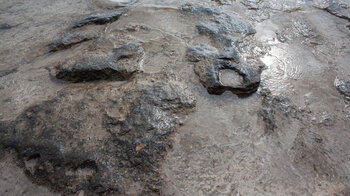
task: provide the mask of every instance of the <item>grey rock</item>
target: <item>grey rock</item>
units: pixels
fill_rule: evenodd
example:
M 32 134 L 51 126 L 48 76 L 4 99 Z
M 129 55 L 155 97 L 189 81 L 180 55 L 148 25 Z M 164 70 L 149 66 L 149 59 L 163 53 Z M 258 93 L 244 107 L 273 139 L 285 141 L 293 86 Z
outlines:
M 255 10 L 260 8 L 259 3 L 262 1 L 260 0 L 244 0 L 240 2 L 248 8 L 248 9 L 252 9 Z
M 200 80 L 207 89 L 210 94 L 215 94 L 219 95 L 223 93 L 227 90 L 232 92 L 238 95 L 248 95 L 256 91 L 260 83 L 260 74 L 261 70 L 257 67 L 252 66 L 248 66 L 244 63 L 240 63 L 238 54 L 234 48 L 227 48 L 220 52 L 216 52 L 215 48 L 204 45 L 199 46 L 189 47 L 187 51 L 187 57 L 190 62 L 195 62 L 194 71 L 198 75 Z M 220 77 L 220 72 L 224 72 L 226 71 L 233 71 L 237 74 L 235 76 L 238 83 L 230 85 L 223 84 Z
M 284 42 L 292 40 L 296 37 L 295 36 L 284 32 L 276 32 L 276 36 L 279 41 L 284 43 Z
M 204 60 L 209 57 L 214 57 L 217 55 L 218 51 L 217 49 L 208 45 L 204 44 L 203 44 L 199 46 L 191 46 L 187 48 L 187 59 L 192 62 L 198 62 L 202 60 Z
M 72 28 L 76 28 L 84 26 L 84 25 L 93 24 L 103 25 L 104 24 L 113 22 L 119 19 L 119 17 L 123 14 L 120 12 L 112 12 L 114 13 L 100 14 L 92 15 L 84 18 L 81 20 L 76 22 L 72 27 Z
M 233 45 L 235 45 L 240 42 L 241 37 L 234 37 L 233 38 L 232 33 L 238 33 L 241 35 L 245 36 L 255 34 L 256 32 L 251 26 L 241 21 L 237 20 L 230 16 L 227 15 L 223 17 L 217 17 L 213 18 L 213 22 L 202 22 L 197 24 L 196 27 L 197 29 L 199 34 L 203 35 L 207 35 L 211 37 L 211 38 L 219 43 L 224 45 L 225 47 L 229 47 Z
M 197 62 L 203 60 L 204 60 L 209 57 L 210 58 L 215 58 L 225 60 L 232 60 L 237 63 L 239 63 L 240 62 L 238 53 L 237 52 L 233 47 L 228 48 L 224 48 L 224 50 L 220 52 L 215 48 L 208 45 L 203 44 L 199 46 L 192 46 L 188 47 L 187 52 L 187 58 L 192 62 Z
M 240 39 L 241 38 L 233 37 L 231 36 L 226 28 L 218 24 L 212 22 L 204 23 L 203 22 L 196 25 L 198 32 L 202 35 L 207 35 L 211 37 L 211 38 L 219 43 L 223 44 L 224 46 L 229 47 L 238 43 Z
M 179 120 L 187 115 L 195 105 L 195 100 L 191 93 L 184 84 L 165 74 L 152 75 L 140 74 L 131 82 L 126 84 L 119 88 L 67 88 L 59 92 L 56 98 L 31 107 L 24 111 L 15 121 L 7 122 L 0 122 L 0 147 L 15 149 L 18 153 L 19 160 L 27 162 L 33 160 L 36 164 L 32 166 L 28 176 L 36 183 L 49 185 L 53 190 L 62 192 L 64 194 L 74 194 L 82 190 L 88 195 L 125 195 L 130 183 L 138 183 L 140 188 L 138 194 L 143 195 L 158 194 L 163 183 L 163 178 L 160 173 L 162 165 L 168 150 L 172 145 L 170 137 L 177 129 L 179 125 Z M 152 77 L 152 81 L 147 78 Z
M 270 134 L 274 132 L 277 127 L 276 123 L 275 114 L 275 110 L 271 109 L 273 108 L 264 108 L 258 112 L 259 115 L 262 119 L 265 124 L 265 134 Z
M 70 48 L 73 46 L 81 43 L 87 41 L 97 38 L 97 34 L 96 33 L 86 32 L 80 32 L 76 33 L 69 33 L 64 37 L 60 39 L 54 41 L 48 45 L 50 52 L 53 52 Z
M 338 91 L 347 97 L 349 97 L 350 99 L 350 81 L 345 81 L 341 79 L 337 78 L 336 78 L 334 82 L 334 85 Z
M 346 19 L 346 20 L 350 21 L 350 14 L 349 5 L 344 4 L 342 3 L 336 2 L 332 2 L 326 9 L 329 13 L 336 16 L 340 18 Z
M 3 77 L 10 74 L 17 72 L 17 69 L 12 69 L 8 70 L 4 70 L 0 71 L 0 77 Z
M 206 16 L 212 16 L 217 15 L 221 13 L 218 9 L 214 9 L 206 7 L 200 6 L 194 6 L 193 4 L 189 4 L 189 3 L 181 6 L 180 9 L 183 13 L 188 13 L 193 14 L 199 16 L 203 15 Z
M 72 82 L 86 82 L 100 80 L 106 80 L 123 81 L 127 80 L 136 72 L 140 69 L 139 63 L 141 56 L 141 48 L 134 44 L 127 44 L 113 50 L 112 55 L 93 57 L 83 58 L 76 63 L 70 64 L 68 63 L 62 66 L 57 67 L 56 78 Z
M 6 23 L 4 23 L 0 25 L 0 30 L 7 30 L 12 28 L 12 26 Z

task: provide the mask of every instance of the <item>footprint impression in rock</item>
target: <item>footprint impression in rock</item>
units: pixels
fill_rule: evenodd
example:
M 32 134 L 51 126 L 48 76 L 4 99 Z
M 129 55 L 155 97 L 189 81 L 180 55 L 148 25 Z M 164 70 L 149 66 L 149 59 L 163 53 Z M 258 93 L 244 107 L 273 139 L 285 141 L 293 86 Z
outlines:
M 201 44 L 193 46 L 189 46 L 187 50 L 187 58 L 189 61 L 194 63 L 194 72 L 198 75 L 200 80 L 210 94 L 215 94 L 220 95 L 226 91 L 230 91 L 238 95 L 246 96 L 256 91 L 260 83 L 260 76 L 262 64 L 256 57 L 249 61 L 245 58 L 241 58 L 240 44 L 244 41 L 246 37 L 255 34 L 255 30 L 248 24 L 239 20 L 237 16 L 232 16 L 218 11 L 214 11 L 203 8 L 194 8 L 190 6 L 184 6 L 182 10 L 189 14 L 199 15 L 202 21 L 196 24 L 196 29 L 198 34 L 195 39 L 199 39 L 204 36 L 209 38 L 209 41 L 198 41 L 194 43 L 199 43 Z
M 15 149 L 27 173 L 35 182 L 48 184 L 52 189 L 68 194 L 83 191 L 88 194 L 118 194 L 123 195 L 131 193 L 140 195 L 159 194 L 164 186 L 167 178 L 161 168 L 168 150 L 172 145 L 171 136 L 195 106 L 196 101 L 186 84 L 168 71 L 172 66 L 166 63 L 194 63 L 194 70 L 209 93 L 220 94 L 227 90 L 240 94 L 250 94 L 257 90 L 260 79 L 260 71 L 257 64 L 249 63 L 242 59 L 238 47 L 244 37 L 255 32 L 250 26 L 216 10 L 186 5 L 179 9 L 129 8 L 122 10 L 128 13 L 116 12 L 88 16 L 76 22 L 58 39 L 47 45 L 51 55 L 60 57 L 55 67 L 55 78 L 64 82 L 65 87 L 52 99 L 28 108 L 12 122 L 0 122 L 0 143 L 2 147 Z M 149 73 L 144 73 L 145 67 L 157 66 Z M 165 24 L 161 16 L 168 17 Z M 180 49 L 186 53 L 186 57 L 180 53 Z M 123 81 L 122 85 L 113 81 Z

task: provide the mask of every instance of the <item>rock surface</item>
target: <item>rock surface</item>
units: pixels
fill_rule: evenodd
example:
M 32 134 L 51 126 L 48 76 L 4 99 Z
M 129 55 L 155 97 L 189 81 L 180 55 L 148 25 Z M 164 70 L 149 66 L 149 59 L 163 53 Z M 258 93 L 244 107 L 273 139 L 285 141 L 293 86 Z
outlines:
M 159 193 L 162 185 L 162 177 L 159 171 L 168 149 L 171 145 L 169 138 L 176 129 L 180 122 L 195 105 L 195 99 L 182 83 L 176 81 L 169 76 L 163 75 L 146 75 L 141 75 L 132 82 L 121 87 L 95 88 L 87 89 L 83 86 L 75 89 L 68 88 L 59 92 L 57 97 L 29 108 L 14 121 L 0 124 L 1 144 L 3 148 L 14 148 L 18 153 L 19 159 L 25 162 L 35 162 L 31 169 L 26 168 L 34 182 L 51 186 L 53 190 L 66 192 L 67 194 L 74 193 L 82 190 L 86 193 L 103 194 L 125 194 L 129 191 L 138 191 L 126 188 L 131 183 L 138 187 L 139 194 L 154 193 Z
M 91 15 L 84 18 L 76 22 L 72 27 L 72 28 L 76 28 L 91 24 L 95 24 L 102 25 L 108 23 L 113 22 L 119 19 L 119 17 L 123 14 L 120 12 L 112 12 L 114 13 L 101 14 Z
M 73 64 L 70 62 L 61 66 L 57 67 L 56 79 L 59 79 L 74 82 L 86 82 L 100 80 L 104 80 L 125 81 L 129 79 L 132 75 L 140 69 L 139 65 L 140 59 L 141 54 L 140 47 L 134 44 L 128 44 L 117 48 L 114 48 L 111 55 L 94 57 L 83 58 L 78 62 Z
M 349 133 L 350 103 L 348 86 L 350 54 L 348 9 L 349 3 L 345 0 L 167 0 L 93 0 L 69 1 L 33 0 L 19 1 L 15 0 L 0 3 L 0 120 L 0 195 L 197 195 L 350 195 Z

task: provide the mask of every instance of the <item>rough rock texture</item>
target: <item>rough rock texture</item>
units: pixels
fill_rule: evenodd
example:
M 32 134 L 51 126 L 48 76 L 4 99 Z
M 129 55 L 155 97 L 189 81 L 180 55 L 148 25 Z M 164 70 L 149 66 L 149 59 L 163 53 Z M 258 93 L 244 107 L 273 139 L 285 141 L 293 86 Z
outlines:
M 19 0 L 0 2 L 0 195 L 158 195 L 185 196 L 208 195 L 349 195 L 350 107 L 347 88 L 350 68 L 349 22 L 346 18 L 348 4 L 346 0 L 147 0 L 72 0 Z
M 4 23 L 0 25 L 0 30 L 7 30 L 12 28 L 12 26 L 8 24 Z
M 119 19 L 119 17 L 123 14 L 120 12 L 112 12 L 114 13 L 101 14 L 91 15 L 84 18 L 76 22 L 72 27 L 72 28 L 76 28 L 91 24 L 96 24 L 100 25 L 108 23 L 113 22 Z
M 134 73 L 140 69 L 139 65 L 142 49 L 138 46 L 134 44 L 130 44 L 115 48 L 114 48 L 111 55 L 103 56 L 82 58 L 79 62 L 75 62 L 73 63 L 69 62 L 63 65 L 58 66 L 57 69 L 56 78 L 59 79 L 74 82 L 84 82 L 100 80 L 105 80 L 124 81 L 129 79 Z
M 125 194 L 129 191 L 135 191 L 139 193 L 159 193 L 162 184 L 161 165 L 165 157 L 167 150 L 171 145 L 169 138 L 181 121 L 195 104 L 194 98 L 182 83 L 176 81 L 169 76 L 162 75 L 141 75 L 136 79 L 120 88 L 112 87 L 99 89 L 98 87 L 85 90 L 84 86 L 74 89 L 68 88 L 60 92 L 56 98 L 29 108 L 13 122 L 1 122 L 0 130 L 2 147 L 16 149 L 19 159 L 25 162 L 34 162 L 31 168 L 25 168 L 36 183 L 50 185 L 54 190 L 69 193 L 74 193 L 82 190 L 87 193 L 102 194 Z
M 336 78 L 334 82 L 334 85 L 338 91 L 347 97 L 350 97 L 350 81 L 346 81 Z
M 347 20 L 350 21 L 350 13 L 349 4 L 342 3 L 340 2 L 332 2 L 326 9 L 328 12 L 336 16 Z
M 195 63 L 194 70 L 202 83 L 207 89 L 210 94 L 215 94 L 219 95 L 223 93 L 227 90 L 239 95 L 248 95 L 256 91 L 260 82 L 261 67 L 258 62 L 251 62 L 241 61 L 238 52 L 239 44 L 242 43 L 245 37 L 254 34 L 256 31 L 249 25 L 239 20 L 233 16 L 219 13 L 208 14 L 209 18 L 212 22 L 201 22 L 196 25 L 199 35 L 209 36 L 213 41 L 217 48 L 204 44 L 197 46 L 189 46 L 187 50 L 187 56 L 188 60 Z M 226 74 L 230 78 L 228 82 L 223 82 L 222 74 Z M 192 14 L 198 14 L 195 8 L 192 8 Z M 204 13 L 213 13 L 208 11 Z
M 48 45 L 50 51 L 53 52 L 69 48 L 80 43 L 91 40 L 97 38 L 97 35 L 91 32 L 80 32 L 76 33 L 68 33 L 67 35 L 60 39 L 54 41 Z
M 204 86 L 206 87 L 209 93 L 219 95 L 223 93 L 227 90 L 237 94 L 250 94 L 256 91 L 259 85 L 260 81 L 260 72 L 259 68 L 250 67 L 241 63 L 240 62 L 239 57 L 237 53 L 233 48 L 229 48 L 219 53 L 215 52 L 215 49 L 205 45 L 201 45 L 203 46 L 191 47 L 188 48 L 187 55 L 189 60 L 196 63 L 194 69 L 195 72 L 199 77 Z M 232 85 L 226 85 L 221 81 L 220 74 L 221 70 L 226 71 L 231 70 L 238 74 L 233 76 L 240 82 Z
M 5 76 L 16 72 L 18 70 L 16 69 L 12 69 L 10 70 L 6 70 L 0 71 L 0 77 L 4 77 Z

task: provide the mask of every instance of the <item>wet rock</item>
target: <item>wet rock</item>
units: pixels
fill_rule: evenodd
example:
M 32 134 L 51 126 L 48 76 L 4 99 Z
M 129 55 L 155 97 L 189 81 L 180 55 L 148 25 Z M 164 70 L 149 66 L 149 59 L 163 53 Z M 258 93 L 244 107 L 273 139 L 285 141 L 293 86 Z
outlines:
M 136 183 L 140 187 L 136 194 L 158 194 L 163 184 L 163 177 L 161 173 L 162 164 L 168 150 L 172 145 L 170 137 L 177 129 L 181 120 L 190 112 L 195 105 L 194 97 L 184 84 L 178 81 L 172 76 L 162 74 L 152 75 L 140 74 L 131 82 L 119 87 L 87 88 L 67 88 L 59 92 L 56 98 L 31 107 L 24 111 L 15 121 L 7 122 L 0 122 L 0 145 L 4 148 L 11 148 L 17 150 L 19 159 L 27 163 L 29 176 L 37 183 L 49 185 L 52 189 L 67 194 L 74 194 L 82 191 L 89 195 L 113 194 L 124 195 L 129 191 L 130 184 Z
M 260 5 L 259 7 L 259 2 L 260 4 L 261 0 L 243 0 L 241 3 L 247 7 L 248 9 L 252 9 L 254 10 L 259 9 Z
M 119 19 L 119 17 L 123 14 L 120 12 L 112 12 L 114 13 L 100 14 L 92 15 L 85 18 L 75 23 L 72 27 L 72 28 L 76 28 L 81 27 L 85 25 L 94 24 L 102 25 L 104 24 L 113 22 Z
M 239 63 L 240 62 L 238 53 L 237 52 L 234 48 L 226 48 L 222 51 L 220 52 L 219 53 L 217 49 L 208 45 L 203 44 L 199 46 L 196 46 L 188 47 L 187 52 L 187 58 L 192 62 L 198 62 L 207 58 L 215 58 L 225 60 L 231 60 L 237 63 Z
M 138 46 L 134 44 L 128 44 L 117 48 L 113 49 L 113 54 L 105 56 L 91 57 L 83 58 L 76 62 L 72 63 L 68 63 L 58 67 L 57 68 L 56 78 L 72 82 L 86 82 L 100 80 L 106 80 L 123 81 L 127 80 L 136 72 L 140 69 L 139 64 L 141 57 L 142 49 Z
M 334 85 L 338 91 L 344 95 L 344 96 L 349 98 L 350 100 L 350 81 L 345 81 L 341 79 L 337 78 L 336 78 L 334 82 Z
M 333 15 L 337 16 L 337 17 L 345 19 L 349 21 L 350 21 L 350 12 L 349 5 L 343 3 L 337 2 L 332 2 L 326 9 L 327 11 Z
M 336 159 L 335 161 L 329 152 L 330 151 L 321 135 L 307 130 L 299 130 L 298 134 L 293 143 L 293 145 L 289 152 L 293 164 L 295 168 L 301 172 L 306 173 L 313 176 L 322 177 L 330 180 L 334 180 L 335 176 L 343 178 L 342 177 L 346 176 L 347 171 Z
M 199 77 L 204 86 L 205 86 L 210 94 L 217 94 L 219 95 L 223 93 L 227 90 L 239 95 L 248 95 L 256 91 L 259 85 L 260 81 L 260 69 L 240 63 L 239 56 L 234 48 L 227 48 L 220 52 L 216 52 L 215 48 L 205 45 L 189 47 L 187 51 L 187 57 L 190 62 L 195 62 L 194 71 Z M 233 71 L 232 75 L 234 82 L 230 85 L 224 83 L 221 74 L 228 71 Z
M 53 52 L 70 48 L 73 46 L 81 43 L 87 41 L 97 38 L 97 34 L 96 33 L 86 32 L 80 32 L 76 33 L 69 33 L 64 37 L 60 39 L 54 41 L 48 45 L 50 52 Z
M 294 120 L 298 123 L 302 122 L 306 119 L 304 115 L 306 112 L 298 109 L 296 105 L 295 105 L 287 98 L 279 96 L 272 95 L 269 90 L 262 87 L 263 88 L 259 91 L 263 98 L 262 103 L 263 108 L 259 110 L 258 115 L 260 119 L 261 119 L 265 126 L 265 135 L 271 135 L 277 133 L 279 128 L 278 123 L 287 119 L 289 119 L 289 121 Z
M 4 23 L 0 25 L 0 30 L 7 30 L 12 28 L 12 26 L 6 23 Z
M 303 19 L 299 18 L 296 18 L 291 21 L 290 25 L 285 27 L 282 31 L 276 32 L 277 38 L 279 41 L 284 42 L 285 42 L 297 39 L 298 38 L 316 38 L 317 36 L 316 32 L 314 31 L 312 27 L 308 22 Z
M 258 112 L 259 116 L 261 117 L 265 124 L 265 134 L 270 134 L 274 132 L 277 127 L 275 117 L 275 110 L 274 110 L 271 108 L 264 108 Z
M 214 40 L 219 43 L 227 47 L 238 44 L 241 40 L 242 37 L 254 34 L 257 32 L 249 25 L 231 16 L 227 15 L 221 15 L 223 16 L 219 16 L 212 18 L 212 22 L 201 22 L 196 25 L 197 30 L 200 35 L 205 35 L 209 36 Z
M 135 32 L 140 30 L 149 31 L 151 30 L 147 25 L 143 24 L 132 23 L 130 24 L 129 24 L 125 26 L 125 30 L 132 32 Z

